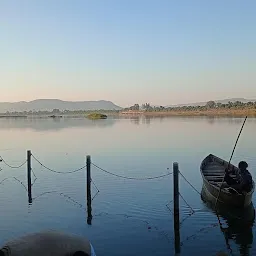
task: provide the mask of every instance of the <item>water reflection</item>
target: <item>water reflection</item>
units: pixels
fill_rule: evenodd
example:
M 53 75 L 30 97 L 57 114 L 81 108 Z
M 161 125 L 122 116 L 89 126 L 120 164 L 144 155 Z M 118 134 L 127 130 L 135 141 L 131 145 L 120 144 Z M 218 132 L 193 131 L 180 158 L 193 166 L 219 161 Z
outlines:
M 132 123 L 136 125 L 140 125 L 140 117 L 138 116 L 136 117 L 131 118 L 131 123 Z
M 155 120 L 159 120 L 159 122 L 161 122 L 172 119 L 173 121 L 178 120 L 188 121 L 199 122 L 206 122 L 209 124 L 236 124 L 238 125 L 244 122 L 244 117 L 235 117 L 215 116 L 170 116 L 166 115 L 156 116 L 145 116 L 141 115 L 135 116 L 136 115 L 131 115 L 129 116 L 123 116 L 115 117 L 116 120 L 121 119 L 129 119 L 132 123 L 137 125 L 140 124 L 151 124 L 151 122 Z M 253 118 L 248 118 L 247 121 L 249 123 L 256 123 L 256 118 L 251 117 Z
M 175 122 L 177 121 L 200 122 L 211 124 L 241 124 L 245 118 L 228 117 L 200 116 L 164 116 L 166 115 L 159 116 L 152 116 L 142 115 L 138 116 L 134 115 L 128 116 L 116 116 L 111 116 L 107 119 L 103 120 L 90 120 L 82 117 L 80 118 L 65 117 L 63 118 L 11 118 L 0 118 L 0 130 L 15 129 L 30 129 L 38 131 L 56 131 L 68 128 L 80 127 L 89 128 L 103 128 L 113 126 L 117 122 L 123 119 L 130 120 L 132 124 L 139 125 L 151 125 L 153 121 L 158 120 L 160 123 L 172 121 Z M 246 123 L 256 123 L 256 118 L 248 118 Z
M 240 255 L 245 256 L 250 255 L 250 249 L 253 243 L 253 230 L 252 230 L 255 220 L 255 210 L 252 202 L 249 206 L 243 209 L 235 208 L 228 208 L 223 205 L 219 205 L 217 209 L 219 215 L 224 221 L 222 229 L 223 234 L 226 241 L 227 245 L 230 245 L 230 241 L 233 240 L 239 247 Z M 215 204 L 207 200 L 204 188 L 203 190 L 202 188 L 201 197 L 206 207 L 217 216 L 215 209 Z
M 1 118 L 0 121 L 0 128 L 1 130 L 12 129 L 25 129 L 29 128 L 33 130 L 40 131 L 51 131 L 51 130 L 55 131 L 64 129 L 69 128 L 77 127 L 92 128 L 98 128 L 96 127 L 103 128 L 111 126 L 112 126 L 118 121 L 116 120 L 111 118 L 103 120 L 91 120 L 84 118 L 66 118 L 44 119 L 31 119 L 21 119 Z
M 142 119 L 142 123 L 145 124 L 150 125 L 151 124 L 151 120 L 152 118 L 148 116 L 146 116 Z
M 209 116 L 207 117 L 206 118 L 207 122 L 210 124 L 214 124 L 216 118 L 213 116 Z

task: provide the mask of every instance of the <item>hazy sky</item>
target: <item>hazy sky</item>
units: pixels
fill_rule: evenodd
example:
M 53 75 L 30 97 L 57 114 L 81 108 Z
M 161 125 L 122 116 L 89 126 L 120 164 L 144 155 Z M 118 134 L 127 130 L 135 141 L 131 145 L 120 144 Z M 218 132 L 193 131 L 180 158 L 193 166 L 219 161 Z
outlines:
M 0 101 L 10 101 L 31 100 L 39 98 L 57 98 L 65 100 L 93 100 L 106 99 L 122 106 L 147 102 L 154 104 L 170 104 L 236 97 L 256 98 L 256 14 L 256 0 L 243 1 L 239 0 L 192 1 L 156 0 L 43 0 L 0 0 Z

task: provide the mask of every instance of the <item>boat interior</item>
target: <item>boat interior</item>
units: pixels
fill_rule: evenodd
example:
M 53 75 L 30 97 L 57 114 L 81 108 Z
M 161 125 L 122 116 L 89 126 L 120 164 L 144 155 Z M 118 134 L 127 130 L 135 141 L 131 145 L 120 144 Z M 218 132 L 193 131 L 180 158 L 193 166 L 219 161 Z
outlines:
M 220 187 L 224 177 L 225 173 L 225 169 L 227 166 L 224 161 L 221 160 L 216 158 L 217 159 L 213 158 L 209 160 L 204 162 L 202 166 L 202 172 L 209 183 L 215 186 Z M 224 181 L 222 185 L 222 189 L 226 190 L 228 192 L 230 188 L 226 182 Z M 236 175 L 234 174 L 230 174 L 231 177 L 235 179 L 236 179 Z M 233 164 L 229 166 L 232 168 L 234 168 Z

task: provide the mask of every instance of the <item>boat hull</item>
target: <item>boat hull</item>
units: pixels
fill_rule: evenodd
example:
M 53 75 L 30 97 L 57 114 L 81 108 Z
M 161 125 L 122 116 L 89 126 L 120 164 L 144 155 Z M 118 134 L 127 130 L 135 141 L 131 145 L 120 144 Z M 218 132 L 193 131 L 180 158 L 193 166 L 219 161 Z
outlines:
M 220 203 L 236 207 L 240 207 L 244 208 L 250 205 L 252 201 L 252 197 L 254 190 L 254 181 L 253 184 L 253 189 L 248 193 L 239 194 L 235 194 L 231 193 L 226 189 L 221 188 L 215 184 L 212 184 L 207 177 L 205 169 L 207 168 L 207 164 L 208 164 L 212 161 L 213 161 L 218 164 L 219 164 L 222 169 L 229 167 L 230 171 L 236 168 L 238 168 L 233 165 L 232 164 L 228 165 L 228 162 L 215 156 L 211 154 L 211 155 L 207 156 L 203 161 L 200 169 L 203 180 L 203 188 L 205 191 L 205 195 L 209 201 L 214 202 L 216 202 L 218 197 L 218 203 Z M 218 171 L 219 176 L 220 178 L 222 174 L 222 181 L 224 176 L 224 172 Z M 220 181 L 219 184 L 223 184 Z
M 216 202 L 217 198 L 218 198 L 218 204 L 219 203 L 227 205 L 229 205 L 237 207 L 246 207 L 250 205 L 252 201 L 252 195 L 248 196 L 241 196 L 239 195 L 237 196 L 233 194 L 229 193 L 220 192 L 219 199 L 218 196 L 219 192 L 219 189 L 211 185 L 207 182 L 204 182 L 203 184 L 203 188 L 205 191 L 205 193 L 209 201 L 214 202 Z

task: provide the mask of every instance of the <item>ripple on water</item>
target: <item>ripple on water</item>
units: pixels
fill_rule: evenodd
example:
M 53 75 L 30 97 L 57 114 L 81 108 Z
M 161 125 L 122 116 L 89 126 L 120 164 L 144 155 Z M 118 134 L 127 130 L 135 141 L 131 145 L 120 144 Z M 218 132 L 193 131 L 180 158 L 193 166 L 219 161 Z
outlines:
M 20 235 L 28 231 L 36 231 L 46 228 L 55 228 L 80 234 L 90 238 L 98 255 L 155 255 L 162 256 L 173 255 L 173 213 L 165 206 L 173 197 L 172 176 L 157 180 L 138 181 L 121 179 L 109 175 L 92 167 L 92 178 L 100 191 L 92 203 L 92 225 L 87 225 L 86 198 L 86 180 L 85 171 L 67 175 L 51 173 L 33 161 L 32 166 L 38 179 L 32 189 L 33 197 L 48 192 L 36 200 L 28 208 L 27 193 L 17 181 L 9 180 L 0 186 L 0 202 L 2 206 L 0 214 L 2 222 L 0 232 L 1 241 Z M 128 120 L 116 119 L 112 126 L 93 126 L 82 119 L 67 119 L 58 123 L 52 120 L 36 122 L 32 120 L 15 120 L 8 122 L 0 119 L 1 139 L 1 149 L 17 148 L 21 150 L 0 152 L 11 163 L 18 163 L 26 157 L 25 144 L 47 166 L 60 171 L 67 171 L 78 168 L 84 164 L 84 155 L 91 154 L 93 162 L 109 171 L 126 176 L 149 177 L 160 175 L 168 172 L 167 167 L 171 169 L 173 161 L 178 161 L 181 171 L 196 188 L 201 188 L 202 180 L 199 171 L 200 162 L 210 152 L 225 158 L 229 157 L 241 123 L 229 122 L 227 118 L 214 120 L 210 124 L 208 118 L 178 118 L 152 119 L 149 125 L 140 121 L 138 126 Z M 203 205 L 200 196 L 180 177 L 180 192 L 196 213 L 191 214 L 191 209 L 180 199 L 180 220 L 184 221 L 180 229 L 182 245 L 181 255 L 215 255 L 217 251 L 226 250 L 225 240 L 219 228 L 216 215 Z M 233 159 L 235 164 L 241 159 L 247 160 L 254 176 L 256 167 L 255 152 L 255 122 L 248 122 L 240 140 Z M 1 164 L 2 178 L 14 176 L 27 184 L 26 167 L 16 170 L 8 169 Z M 237 253 L 240 241 L 231 242 L 232 249 Z M 253 243 L 250 255 L 256 251 Z M 173 210 L 173 202 L 167 205 Z M 251 233 L 255 236 L 254 226 Z M 92 193 L 97 191 L 93 186 Z M 252 199 L 255 203 L 255 194 Z

